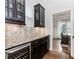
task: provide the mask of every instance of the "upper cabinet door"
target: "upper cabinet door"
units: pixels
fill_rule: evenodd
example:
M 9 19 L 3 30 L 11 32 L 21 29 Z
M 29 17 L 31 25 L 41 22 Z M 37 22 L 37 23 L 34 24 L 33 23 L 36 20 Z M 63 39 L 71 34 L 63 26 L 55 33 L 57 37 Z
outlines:
M 25 24 L 25 0 L 5 0 L 5 15 L 6 23 L 13 23 L 16 24 L 14 23 L 19 24 Z
M 35 8 L 35 18 L 38 22 L 40 16 L 39 11 L 40 13 L 39 8 L 39 6 L 38 6 L 36 7 Z
M 34 26 L 37 27 L 45 27 L 45 9 L 39 4 L 38 4 L 34 6 L 34 22 L 35 20 Z
M 40 7 L 40 25 L 44 27 L 45 25 L 45 9 L 42 7 Z
M 11 0 L 5 0 L 5 17 L 8 19 L 12 19 L 13 17 L 13 1 Z

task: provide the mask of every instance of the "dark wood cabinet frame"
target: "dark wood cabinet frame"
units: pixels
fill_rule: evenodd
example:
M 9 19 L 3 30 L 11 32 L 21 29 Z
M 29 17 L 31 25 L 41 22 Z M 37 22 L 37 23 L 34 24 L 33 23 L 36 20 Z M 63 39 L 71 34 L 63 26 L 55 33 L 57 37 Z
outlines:
M 42 5 L 41 7 L 41 4 L 38 4 L 34 6 L 34 23 L 34 27 L 45 27 L 45 9 Z M 40 24 L 41 20 L 40 13 L 40 6 L 44 11 L 43 10 L 44 14 L 44 19 L 41 21 L 44 21 L 44 25 L 42 25 Z M 38 7 L 39 7 L 37 11 L 39 15 L 39 20 L 36 20 L 36 9 L 35 8 Z
M 22 15 L 24 17 L 24 19 L 17 19 L 17 8 L 16 5 L 17 5 L 17 3 L 16 0 L 12 0 L 12 5 L 13 5 L 13 8 L 11 8 L 12 9 L 12 18 L 9 18 L 9 17 L 5 17 L 5 23 L 11 23 L 11 24 L 19 24 L 19 25 L 25 25 L 25 0 L 24 0 L 24 5 L 21 5 L 20 3 L 18 3 L 20 5 L 20 10 L 21 10 L 21 6 L 23 6 L 24 10 L 23 14 L 21 13 L 21 11 L 20 12 L 21 14 L 20 15 Z M 5 8 L 8 8 L 8 10 L 9 10 L 10 8 L 9 8 L 9 5 L 8 5 L 8 7 Z M 9 11 L 8 11 L 8 16 L 9 16 Z M 7 0 L 8 2 L 10 1 Z M 8 4 L 10 4 L 8 3 Z M 21 1 L 21 0 L 20 0 Z M 16 17 L 16 18 L 15 18 Z

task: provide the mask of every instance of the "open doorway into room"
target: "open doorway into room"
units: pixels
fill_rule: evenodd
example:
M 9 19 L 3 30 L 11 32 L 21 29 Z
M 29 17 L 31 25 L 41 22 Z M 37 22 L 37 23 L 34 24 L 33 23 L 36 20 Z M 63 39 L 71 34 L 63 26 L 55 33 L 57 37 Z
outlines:
M 55 52 L 62 53 L 70 55 L 70 46 L 71 42 L 70 44 L 71 38 L 70 40 L 71 34 L 71 12 L 69 9 L 68 11 L 64 11 L 56 13 L 53 14 L 53 51 Z

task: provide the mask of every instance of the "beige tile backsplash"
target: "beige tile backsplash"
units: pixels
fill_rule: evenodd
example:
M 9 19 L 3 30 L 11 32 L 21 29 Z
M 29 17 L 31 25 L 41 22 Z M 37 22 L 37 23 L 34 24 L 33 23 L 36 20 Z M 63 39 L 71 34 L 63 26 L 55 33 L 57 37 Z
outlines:
M 22 25 L 18 25 L 10 24 L 6 24 L 5 27 L 5 37 L 6 41 L 5 39 L 6 43 L 5 41 L 6 47 L 6 48 L 20 44 L 24 41 L 26 40 L 24 40 L 26 35 L 25 34 L 24 28 L 26 28 Z
M 37 38 L 47 35 L 47 33 L 45 29 L 46 28 L 40 28 L 26 27 L 25 25 L 21 25 L 11 24 L 6 23 L 5 26 L 5 48 L 7 48 L 18 45 L 24 43 L 34 40 Z

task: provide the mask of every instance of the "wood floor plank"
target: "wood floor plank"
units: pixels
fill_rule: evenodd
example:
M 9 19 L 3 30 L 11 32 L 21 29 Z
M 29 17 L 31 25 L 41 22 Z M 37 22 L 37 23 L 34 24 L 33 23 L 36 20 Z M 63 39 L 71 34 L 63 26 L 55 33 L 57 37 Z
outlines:
M 54 52 L 49 51 L 43 58 L 44 59 L 70 59 L 69 54 L 67 54 L 63 52 L 62 53 Z
M 42 59 L 71 59 L 69 53 L 69 52 L 67 48 L 63 48 L 61 45 L 61 41 L 59 40 L 54 40 L 54 45 L 53 43 L 54 49 L 53 51 L 49 51 Z

